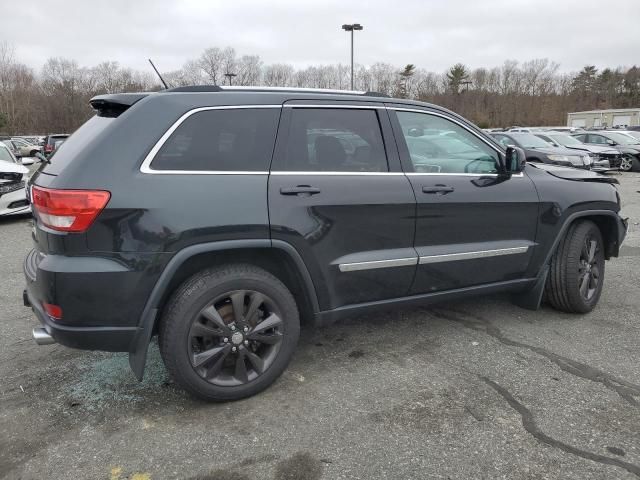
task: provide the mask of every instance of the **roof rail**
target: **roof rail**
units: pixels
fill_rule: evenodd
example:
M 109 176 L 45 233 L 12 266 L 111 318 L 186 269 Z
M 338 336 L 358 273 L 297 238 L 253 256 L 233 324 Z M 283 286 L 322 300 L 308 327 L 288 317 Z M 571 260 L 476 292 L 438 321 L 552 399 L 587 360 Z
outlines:
M 160 93 L 165 92 L 232 92 L 236 91 L 259 92 L 289 92 L 312 93 L 340 94 L 349 95 L 355 95 L 379 97 L 388 97 L 388 95 L 379 92 L 342 90 L 336 89 L 309 88 L 287 87 L 246 86 L 228 86 L 206 85 L 189 86 L 177 87 L 161 91 Z

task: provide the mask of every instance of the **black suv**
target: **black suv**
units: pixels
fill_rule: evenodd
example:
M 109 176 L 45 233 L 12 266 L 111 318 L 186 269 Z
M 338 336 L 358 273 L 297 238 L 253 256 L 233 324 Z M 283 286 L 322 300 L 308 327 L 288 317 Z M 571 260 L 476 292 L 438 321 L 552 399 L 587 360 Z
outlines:
M 162 357 L 175 382 L 203 399 L 228 400 L 251 395 L 269 386 L 285 369 L 297 344 L 301 322 L 320 326 L 353 314 L 496 292 L 511 292 L 517 305 L 537 309 L 544 295 L 550 305 L 567 312 L 586 313 L 596 306 L 603 287 L 605 260 L 617 255 L 626 231 L 614 179 L 586 171 L 547 165 L 526 165 L 523 150 L 502 146 L 462 117 L 437 106 L 373 94 L 210 87 L 184 87 L 156 93 L 102 95 L 91 100 L 97 114 L 69 138 L 52 163 L 43 163 L 30 180 L 29 195 L 34 208 L 34 247 L 23 264 L 27 282 L 24 299 L 44 326 L 33 330 L 38 344 L 57 342 L 71 347 L 129 352 L 132 370 L 142 379 L 149 338 L 158 333 Z

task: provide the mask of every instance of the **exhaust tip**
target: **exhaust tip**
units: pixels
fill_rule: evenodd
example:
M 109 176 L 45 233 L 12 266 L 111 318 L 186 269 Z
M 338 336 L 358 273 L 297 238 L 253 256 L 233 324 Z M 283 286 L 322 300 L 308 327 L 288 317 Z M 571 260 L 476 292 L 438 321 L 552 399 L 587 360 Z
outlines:
M 55 339 L 47 332 L 45 328 L 41 327 L 33 328 L 32 334 L 33 338 L 38 345 L 48 345 L 56 343 Z

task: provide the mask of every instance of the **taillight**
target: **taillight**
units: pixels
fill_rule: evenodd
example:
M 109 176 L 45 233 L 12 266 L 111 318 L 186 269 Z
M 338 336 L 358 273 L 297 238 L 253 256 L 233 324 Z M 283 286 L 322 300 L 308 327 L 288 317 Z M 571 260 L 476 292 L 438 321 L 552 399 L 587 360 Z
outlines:
M 46 313 L 53 319 L 57 320 L 61 320 L 62 318 L 62 308 L 58 305 L 46 303 L 42 303 L 43 307 Z
M 44 225 L 54 230 L 79 233 L 86 231 L 98 215 L 104 209 L 110 198 L 110 192 L 99 190 L 69 190 L 51 189 L 33 186 L 31 191 L 32 199 L 32 204 L 38 217 Z

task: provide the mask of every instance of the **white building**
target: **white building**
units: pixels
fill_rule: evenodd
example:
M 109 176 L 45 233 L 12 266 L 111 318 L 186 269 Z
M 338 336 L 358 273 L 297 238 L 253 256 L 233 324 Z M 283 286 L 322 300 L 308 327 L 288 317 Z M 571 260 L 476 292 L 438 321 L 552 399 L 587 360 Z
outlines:
M 587 128 L 594 127 L 621 127 L 636 126 L 640 125 L 640 108 L 628 108 L 624 109 L 617 109 L 597 110 L 568 113 L 567 122 L 567 126 Z

